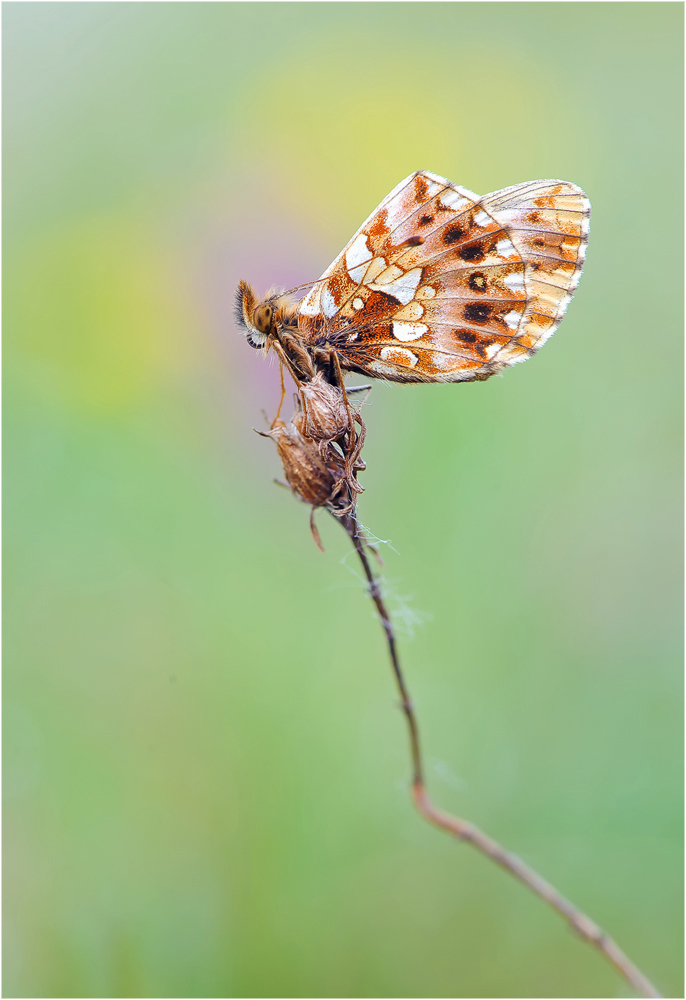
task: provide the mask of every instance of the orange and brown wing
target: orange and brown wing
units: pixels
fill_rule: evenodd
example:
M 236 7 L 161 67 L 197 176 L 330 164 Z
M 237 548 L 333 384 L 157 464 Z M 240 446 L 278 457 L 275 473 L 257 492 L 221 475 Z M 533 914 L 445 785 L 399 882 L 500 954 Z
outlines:
M 398 382 L 482 380 L 532 355 L 557 328 L 580 277 L 588 231 L 590 203 L 577 186 L 560 180 L 531 182 L 480 197 L 433 174 L 421 171 L 402 182 L 367 220 L 300 305 L 297 318 L 304 335 L 314 344 L 328 343 L 337 349 L 342 367 Z

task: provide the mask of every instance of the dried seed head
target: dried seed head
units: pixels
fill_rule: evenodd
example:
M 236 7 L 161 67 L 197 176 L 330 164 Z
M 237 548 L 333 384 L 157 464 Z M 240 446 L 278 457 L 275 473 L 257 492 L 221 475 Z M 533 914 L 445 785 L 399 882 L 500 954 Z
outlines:
M 315 507 L 322 507 L 333 503 L 340 492 L 341 483 L 345 475 L 345 464 L 341 455 L 330 445 L 316 442 L 304 436 L 294 424 L 287 425 L 281 421 L 276 421 L 269 434 L 275 441 L 283 465 L 285 476 L 294 493 L 304 502 Z
M 337 441 L 349 430 L 348 415 L 341 390 L 328 383 L 321 372 L 317 372 L 312 380 L 301 384 L 300 389 L 305 400 L 305 412 L 295 422 L 304 435 L 314 440 L 323 441 Z

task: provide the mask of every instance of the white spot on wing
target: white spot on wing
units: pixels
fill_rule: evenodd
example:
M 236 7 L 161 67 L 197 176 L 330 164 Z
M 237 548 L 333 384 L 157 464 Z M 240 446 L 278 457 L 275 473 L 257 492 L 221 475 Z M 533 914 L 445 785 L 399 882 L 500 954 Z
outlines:
M 364 302 L 361 298 L 357 297 L 353 301 L 352 305 L 355 310 L 361 310 L 364 306 Z
M 430 299 L 436 296 L 436 290 L 432 286 L 428 285 L 422 287 L 418 289 L 414 297 L 419 300 L 426 299 Z
M 487 213 L 481 210 L 474 216 L 474 221 L 479 228 L 484 228 L 490 225 L 492 221 L 491 217 Z
M 367 245 L 367 237 L 364 233 L 360 233 L 346 252 L 345 257 L 347 269 L 350 273 L 359 265 L 372 259 L 373 254 L 369 249 Z
M 422 268 L 415 268 L 403 274 L 402 274 L 394 280 L 383 284 L 369 284 L 369 287 L 383 292 L 396 298 L 404 305 L 408 304 L 413 299 L 422 275 Z
M 321 298 L 323 312 L 326 317 L 331 318 L 336 314 L 338 307 L 331 292 L 328 287 L 324 287 Z
M 456 211 L 470 204 L 469 200 L 461 195 L 456 191 L 452 189 L 448 189 L 441 194 L 439 200 L 442 205 L 446 207 L 451 208 Z
M 501 238 L 496 245 L 496 250 L 499 255 L 506 256 L 516 253 L 515 248 L 511 241 L 507 238 Z
M 364 263 L 348 271 L 349 276 L 354 282 L 359 283 L 362 281 L 366 273 L 368 265 Z
M 502 316 L 503 319 L 510 329 L 516 329 L 519 325 L 521 314 L 516 311 L 512 310 Z
M 423 177 L 427 187 L 427 200 L 433 197 L 440 189 L 442 185 L 435 182 L 434 180 L 428 179 L 426 174 L 424 174 Z
M 502 279 L 504 284 L 511 290 L 515 292 L 520 292 L 524 291 L 524 279 L 523 272 L 518 271 L 507 275 Z
M 393 336 L 400 341 L 409 342 L 420 338 L 428 331 L 428 327 L 422 323 L 411 323 L 394 321 L 392 325 L 393 331 Z

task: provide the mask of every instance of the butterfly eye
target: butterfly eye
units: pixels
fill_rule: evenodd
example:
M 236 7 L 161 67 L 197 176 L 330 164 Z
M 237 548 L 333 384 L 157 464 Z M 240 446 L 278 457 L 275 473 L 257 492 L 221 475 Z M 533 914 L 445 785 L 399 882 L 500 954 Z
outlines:
M 256 308 L 253 315 L 253 325 L 259 333 L 267 334 L 271 328 L 273 312 L 271 305 L 263 304 Z

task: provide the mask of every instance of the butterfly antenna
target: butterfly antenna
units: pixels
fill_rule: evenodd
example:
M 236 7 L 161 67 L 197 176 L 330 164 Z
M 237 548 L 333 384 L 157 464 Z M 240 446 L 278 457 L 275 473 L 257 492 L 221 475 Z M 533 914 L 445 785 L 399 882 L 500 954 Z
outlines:
M 325 279 L 324 277 L 317 279 L 313 280 L 291 288 L 280 293 L 281 296 L 289 295 L 297 291 L 311 287 L 315 285 L 324 281 L 328 280 L 328 275 Z

